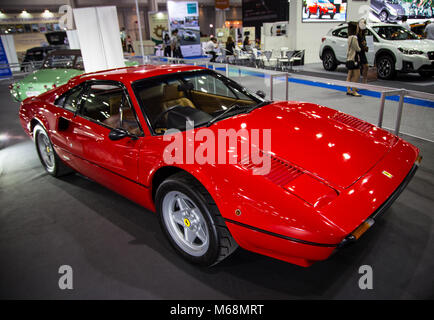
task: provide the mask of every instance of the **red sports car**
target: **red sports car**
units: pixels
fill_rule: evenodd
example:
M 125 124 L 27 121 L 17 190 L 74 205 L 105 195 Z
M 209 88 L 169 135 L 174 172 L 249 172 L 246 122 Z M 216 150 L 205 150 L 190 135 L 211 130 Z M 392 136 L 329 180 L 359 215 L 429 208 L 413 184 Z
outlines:
M 312 17 L 310 16 L 315 14 L 318 18 L 322 18 L 324 14 L 325 15 L 329 15 L 331 19 L 333 19 L 335 14 L 336 14 L 336 9 L 335 5 L 334 5 L 327 0 L 314 0 L 309 3 L 308 2 L 306 9 L 306 13 L 308 14 L 308 18 Z
M 263 99 L 261 93 L 253 93 L 220 74 L 200 67 L 167 65 L 116 69 L 77 76 L 64 85 L 36 97 L 28 98 L 21 104 L 19 115 L 24 130 L 33 139 L 42 165 L 50 175 L 59 176 L 74 170 L 159 214 L 162 228 L 175 249 L 189 261 L 204 265 L 213 265 L 228 256 L 239 246 L 245 249 L 303 266 L 325 259 L 341 246 L 358 239 L 392 203 L 412 178 L 421 159 L 417 148 L 387 131 L 338 111 L 314 104 L 301 102 L 273 102 Z M 255 130 L 269 134 L 271 145 L 254 138 Z M 269 165 L 262 166 L 248 154 L 255 152 Z M 247 158 L 241 159 L 237 146 L 248 148 Z M 245 134 L 252 132 L 251 141 Z

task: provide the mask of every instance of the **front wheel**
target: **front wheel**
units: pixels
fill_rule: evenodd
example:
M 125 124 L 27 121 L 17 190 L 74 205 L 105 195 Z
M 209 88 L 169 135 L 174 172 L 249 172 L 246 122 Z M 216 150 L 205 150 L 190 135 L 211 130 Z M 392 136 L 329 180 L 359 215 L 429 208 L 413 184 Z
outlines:
M 34 141 L 37 153 L 41 163 L 45 170 L 52 176 L 57 177 L 73 172 L 72 169 L 65 165 L 59 157 L 54 149 L 50 139 L 47 133 L 44 128 L 40 125 L 35 125 L 33 132 Z
M 213 199 L 203 186 L 193 177 L 187 173 L 181 172 L 170 177 L 159 186 L 156 193 L 156 209 L 159 214 L 161 226 L 169 240 L 171 244 L 180 255 L 190 262 L 205 266 L 211 266 L 221 261 L 230 255 L 238 246 L 230 234 L 220 213 Z
M 395 65 L 395 63 L 393 59 L 390 55 L 383 55 L 378 58 L 376 63 L 377 65 L 377 73 L 379 78 L 388 80 L 394 78 L 396 74 Z

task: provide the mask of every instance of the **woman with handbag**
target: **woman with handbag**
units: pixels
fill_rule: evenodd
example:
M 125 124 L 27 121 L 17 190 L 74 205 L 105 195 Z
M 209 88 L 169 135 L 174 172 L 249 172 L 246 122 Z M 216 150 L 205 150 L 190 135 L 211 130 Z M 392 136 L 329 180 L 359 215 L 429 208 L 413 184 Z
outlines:
M 348 70 L 347 82 L 358 82 L 360 77 L 360 64 L 359 53 L 361 49 L 358 43 L 357 35 L 358 29 L 358 24 L 353 22 L 349 22 L 348 27 L 348 45 L 346 66 Z M 358 97 L 362 96 L 354 89 L 349 87 L 348 87 L 347 90 L 347 95 L 350 95 Z

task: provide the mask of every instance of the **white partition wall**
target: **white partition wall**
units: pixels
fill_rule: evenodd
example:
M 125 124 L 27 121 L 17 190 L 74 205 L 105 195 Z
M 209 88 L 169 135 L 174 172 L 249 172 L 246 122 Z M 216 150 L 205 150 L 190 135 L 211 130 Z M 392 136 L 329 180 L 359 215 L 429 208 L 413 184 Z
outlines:
M 68 30 L 66 31 L 69 45 L 70 50 L 71 49 L 80 49 L 80 44 L 77 30 Z
M 120 37 L 120 33 L 117 14 L 115 5 L 102 7 L 78 8 L 73 10 L 74 18 L 77 28 L 80 47 L 82 53 L 85 70 L 87 72 L 91 72 L 108 69 L 123 67 L 125 66 L 121 42 Z

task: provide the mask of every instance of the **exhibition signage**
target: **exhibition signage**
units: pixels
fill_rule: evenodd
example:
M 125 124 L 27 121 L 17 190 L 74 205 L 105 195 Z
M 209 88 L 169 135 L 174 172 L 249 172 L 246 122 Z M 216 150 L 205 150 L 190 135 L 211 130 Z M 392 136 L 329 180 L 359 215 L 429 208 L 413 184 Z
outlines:
M 165 12 L 149 12 L 148 15 L 149 27 L 151 38 L 152 41 L 157 45 L 162 43 L 163 38 L 163 34 L 168 31 L 168 14 Z
M 169 28 L 170 32 L 178 29 L 178 34 L 181 50 L 184 57 L 192 57 L 201 55 L 200 34 L 199 20 L 198 3 L 197 1 L 168 1 L 167 3 L 169 22 Z
M 229 8 L 229 0 L 215 0 L 215 7 L 216 9 L 225 10 Z
M 1 38 L 0 39 L 0 78 L 5 78 L 13 76 L 11 70 L 8 65 L 8 61 L 6 51 Z

